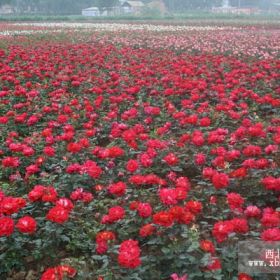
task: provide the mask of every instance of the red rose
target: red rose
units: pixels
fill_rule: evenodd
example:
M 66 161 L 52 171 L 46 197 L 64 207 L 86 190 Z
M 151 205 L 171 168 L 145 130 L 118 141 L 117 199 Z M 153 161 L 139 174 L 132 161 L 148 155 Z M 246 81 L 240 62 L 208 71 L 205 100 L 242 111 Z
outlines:
M 97 242 L 101 241 L 105 241 L 114 240 L 116 239 L 116 236 L 114 232 L 110 231 L 103 231 L 99 232 L 96 236 L 96 240 Z
M 180 177 L 176 179 L 176 187 L 178 187 L 186 189 L 188 191 L 190 188 L 190 182 L 188 178 L 186 177 Z
M 138 213 L 140 217 L 145 218 L 149 217 L 152 213 L 152 208 L 150 204 L 148 203 L 139 203 L 137 209 Z
M 176 199 L 179 200 L 185 200 L 187 197 L 188 193 L 186 188 L 181 187 L 177 187 L 174 189 L 176 194 Z
M 179 223 L 188 225 L 189 224 L 193 221 L 194 221 L 195 217 L 194 214 L 190 213 L 192 212 L 186 211 L 185 211 L 179 219 Z
M 108 245 L 106 241 L 100 240 L 102 241 L 97 241 L 96 247 L 96 251 L 98 254 L 102 254 L 106 253 L 108 249 Z
M 245 273 L 240 273 L 238 276 L 238 280 L 252 280 L 254 279 L 247 274 Z
M 280 215 L 276 212 L 272 213 L 264 213 L 263 216 L 261 220 L 262 226 L 267 227 L 279 227 L 280 225 Z
M 192 135 L 192 143 L 196 146 L 202 146 L 204 143 L 205 142 L 204 135 L 201 131 L 197 130 L 195 130 Z
M 128 161 L 126 167 L 127 171 L 131 172 L 131 173 L 135 172 L 138 168 L 138 162 L 136 160 L 132 160 L 132 159 Z
M 277 178 L 270 176 L 263 178 L 261 182 L 262 182 L 262 183 L 265 187 L 267 190 L 271 190 L 280 191 L 280 178 Z
M 227 239 L 228 235 L 234 231 L 234 227 L 230 221 L 222 221 L 215 223 L 212 232 L 213 235 L 219 243 L 224 241 Z
M 252 157 L 261 155 L 262 151 L 261 147 L 252 145 L 248 145 L 247 147 L 243 149 L 242 153 L 246 156 L 252 156 Z
M 126 190 L 126 184 L 123 182 L 116 182 L 118 183 L 111 184 L 108 188 L 109 193 L 112 194 L 116 195 L 117 196 L 123 196 L 125 194 Z
M 166 205 L 173 205 L 178 203 L 177 198 L 177 193 L 175 189 L 162 188 L 161 190 L 160 188 L 159 194 L 161 202 Z
M 213 178 L 213 177 L 216 173 L 216 172 L 213 168 L 209 167 L 205 167 L 204 169 L 203 167 L 203 171 L 202 173 L 203 177 L 209 179 Z
M 63 207 L 61 206 L 56 206 L 52 208 L 51 208 L 48 213 L 46 217 L 49 220 L 53 222 L 55 222 L 61 224 L 67 221 L 69 217 L 69 211 Z
M 96 162 L 89 160 L 88 160 L 83 164 L 82 168 L 83 172 L 87 174 L 92 178 L 96 179 L 99 178 L 102 172 L 102 170 L 96 163 Z
M 30 147 L 26 146 L 27 147 L 24 147 L 22 152 L 24 156 L 27 156 L 28 157 L 33 155 L 34 153 L 34 149 Z
M 58 206 L 60 206 L 68 210 L 69 211 L 71 211 L 74 207 L 74 206 L 71 200 L 67 198 L 61 198 L 57 200 L 55 205 Z
M 208 252 L 212 254 L 216 253 L 215 252 L 215 247 L 212 241 L 208 240 L 201 240 L 200 243 L 200 247 L 203 251 Z
M 247 233 L 249 229 L 248 224 L 246 219 L 239 218 L 235 218 L 231 220 L 231 222 L 233 226 L 233 230 L 238 233 Z
M 230 177 L 235 178 L 245 177 L 247 174 L 247 168 L 243 167 L 239 168 L 233 171 L 229 174 Z
M 207 117 L 203 117 L 205 118 L 201 118 L 199 122 L 200 126 L 201 126 L 205 127 L 210 126 L 211 122 L 211 119 Z
M 25 233 L 31 234 L 35 232 L 36 230 L 37 223 L 36 223 L 35 219 L 29 216 L 26 216 L 19 219 L 16 225 L 16 227 L 20 232 Z
M 141 237 L 145 237 L 149 236 L 153 234 L 155 230 L 156 229 L 154 225 L 151 224 L 147 224 L 145 225 L 140 228 L 139 234 Z
M 37 185 L 29 192 L 28 196 L 29 200 L 33 202 L 41 199 L 44 193 L 45 187 L 41 185 Z
M 119 147 L 115 146 L 110 148 L 109 149 L 109 157 L 115 158 L 118 157 L 123 156 L 125 153 L 123 149 Z
M 204 165 L 206 161 L 206 156 L 204 154 L 200 153 L 196 155 L 195 156 L 195 164 L 200 165 Z
M 163 159 L 168 165 L 172 166 L 177 164 L 179 160 L 178 159 L 175 155 L 174 153 L 170 153 L 163 158 Z
M 228 193 L 227 196 L 227 201 L 231 210 L 236 210 L 241 209 L 244 202 L 244 199 L 237 193 Z
M 252 206 L 254 205 L 250 206 L 247 206 L 247 207 L 244 212 L 244 214 L 248 217 L 257 217 L 261 214 L 261 210 L 256 206 Z
M 46 187 L 45 186 L 42 197 L 42 201 L 47 202 L 55 202 L 57 199 L 57 192 L 54 187 L 50 186 Z
M 175 206 L 171 208 L 170 207 L 169 212 L 172 216 L 175 221 L 179 222 L 182 217 L 185 213 L 185 211 L 183 207 L 179 206 Z
M 278 228 L 273 228 L 265 230 L 261 233 L 261 239 L 265 241 L 280 241 L 280 229 Z
M 149 167 L 153 164 L 153 160 L 148 153 L 144 153 L 140 155 L 140 161 L 142 166 L 145 167 Z
M 88 203 L 92 201 L 93 200 L 93 196 L 92 193 L 88 192 L 85 192 L 83 188 L 79 188 L 75 189 L 71 194 L 70 197 L 71 199 L 76 201 L 77 200 L 84 201 L 82 202 Z
M 14 222 L 12 218 L 8 217 L 0 217 L 0 237 L 5 236 L 9 236 L 13 233 L 14 229 Z
M 72 142 L 74 143 L 69 143 L 67 146 L 67 151 L 72 153 L 76 153 L 80 152 L 83 147 L 80 143 L 76 143 Z
M 189 211 L 195 215 L 199 214 L 202 210 L 202 203 L 198 201 L 188 201 L 185 206 L 185 208 L 188 212 Z
M 212 257 L 210 263 L 207 265 L 206 270 L 210 270 L 211 271 L 216 270 L 220 270 L 221 268 L 221 264 L 220 260 L 216 257 Z
M 137 210 L 139 203 L 138 201 L 132 201 L 130 204 L 129 209 L 133 211 L 133 210 Z
M 2 159 L 2 166 L 5 167 L 9 167 L 14 168 L 19 166 L 20 162 L 18 157 L 6 157 Z
M 63 280 L 65 275 L 68 277 L 72 278 L 76 275 L 77 271 L 72 267 L 67 265 L 62 265 L 51 268 L 48 268 L 42 275 L 40 280 Z
M 223 173 L 218 173 L 217 171 L 217 173 L 213 175 L 212 180 L 212 182 L 215 188 L 218 189 L 227 187 L 229 184 L 229 179 L 228 175 Z
M 88 203 L 92 201 L 94 197 L 93 197 L 92 193 L 87 192 L 83 192 L 82 194 L 82 198 L 81 199 L 84 203 Z
M 101 223 L 113 223 L 118 221 L 124 218 L 125 214 L 125 210 L 122 207 L 118 206 L 113 206 L 115 207 L 111 207 L 108 212 L 108 215 L 104 215 L 102 219 Z
M 16 213 L 22 208 L 26 205 L 26 201 L 22 198 L 16 198 L 8 196 L 9 197 L 4 197 L 0 203 L 0 214 L 2 213 L 8 215 L 10 215 Z
M 44 154 L 47 156 L 51 157 L 55 156 L 55 149 L 53 147 L 49 146 L 48 146 L 44 148 Z
M 37 173 L 35 172 L 39 172 L 40 169 L 39 169 L 38 165 L 34 164 L 27 166 L 26 169 L 26 176 L 29 177 L 31 175 Z
M 127 240 L 123 242 L 122 242 L 119 249 L 118 261 L 121 266 L 128 268 L 133 269 L 139 266 L 141 263 L 140 255 L 141 253 L 140 249 L 138 245 L 138 241 L 132 240 Z
M 153 215 L 153 221 L 154 223 L 162 226 L 167 227 L 171 226 L 173 223 L 173 218 L 172 214 L 166 211 L 161 211 Z
M 139 185 L 144 184 L 146 183 L 146 179 L 145 176 L 140 175 L 136 174 L 138 175 L 134 175 L 129 178 L 129 182 L 133 184 Z

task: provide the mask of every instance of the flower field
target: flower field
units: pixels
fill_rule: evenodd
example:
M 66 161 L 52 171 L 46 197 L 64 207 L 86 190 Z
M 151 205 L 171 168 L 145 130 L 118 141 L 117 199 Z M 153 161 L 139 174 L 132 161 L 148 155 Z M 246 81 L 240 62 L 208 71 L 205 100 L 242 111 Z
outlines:
M 249 275 L 237 270 L 237 241 L 247 240 L 280 241 L 280 28 L 272 25 L 189 25 L 160 23 L 0 23 L 0 275 L 0 279 L 29 279 L 54 280 L 59 279 L 134 280 L 185 280 L 214 279 L 229 280 L 276 279 L 274 275 Z

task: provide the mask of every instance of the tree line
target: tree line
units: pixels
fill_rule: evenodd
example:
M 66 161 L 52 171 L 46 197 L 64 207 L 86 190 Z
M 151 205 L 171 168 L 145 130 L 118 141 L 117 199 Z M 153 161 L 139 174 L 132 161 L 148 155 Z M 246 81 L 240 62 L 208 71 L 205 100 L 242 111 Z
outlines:
M 107 7 L 112 7 L 118 5 L 119 0 L 49 0 L 0 0 L 0 6 L 4 4 L 8 4 L 12 5 L 14 12 L 20 14 L 24 13 L 28 13 L 62 15 L 71 15 L 80 14 L 82 9 L 87 8 L 93 6 L 98 6 L 101 10 Z M 213 7 L 217 7 L 222 5 L 223 0 L 162 0 L 165 4 L 169 12 L 174 12 L 201 9 L 209 9 Z M 248 6 L 261 8 L 265 9 L 269 7 L 274 0 L 230 0 L 230 5 L 235 6 L 247 7 Z M 151 2 L 151 0 L 141 0 L 145 3 Z

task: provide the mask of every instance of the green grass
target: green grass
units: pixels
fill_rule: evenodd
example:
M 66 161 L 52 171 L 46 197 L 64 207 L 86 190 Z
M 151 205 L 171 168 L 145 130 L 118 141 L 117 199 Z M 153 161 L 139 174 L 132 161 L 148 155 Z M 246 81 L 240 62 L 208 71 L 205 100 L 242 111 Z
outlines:
M 215 22 L 219 23 L 220 22 L 242 24 L 260 24 L 268 22 L 276 23 L 280 23 L 280 14 L 271 14 L 249 15 L 240 15 L 220 14 L 216 14 L 205 11 L 191 11 L 183 13 L 176 13 L 171 15 L 163 16 L 131 16 L 133 15 L 98 17 L 86 17 L 79 15 L 36 15 L 32 14 L 12 15 L 4 15 L 0 16 L 0 21 L 63 21 L 72 22 L 76 21 L 89 22 L 117 21 L 136 21 L 140 22 L 145 21 L 162 21 L 162 20 L 178 22 L 199 21 L 207 23 L 208 22 Z

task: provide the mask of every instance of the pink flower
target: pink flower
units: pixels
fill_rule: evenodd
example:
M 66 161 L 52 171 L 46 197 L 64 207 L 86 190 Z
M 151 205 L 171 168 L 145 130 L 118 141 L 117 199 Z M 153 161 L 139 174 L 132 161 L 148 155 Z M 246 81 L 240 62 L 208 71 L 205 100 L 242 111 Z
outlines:
M 174 273 L 170 276 L 172 280 L 187 280 L 188 278 L 189 277 L 185 274 L 182 276 L 181 277 L 177 275 L 179 274 L 176 273 Z

